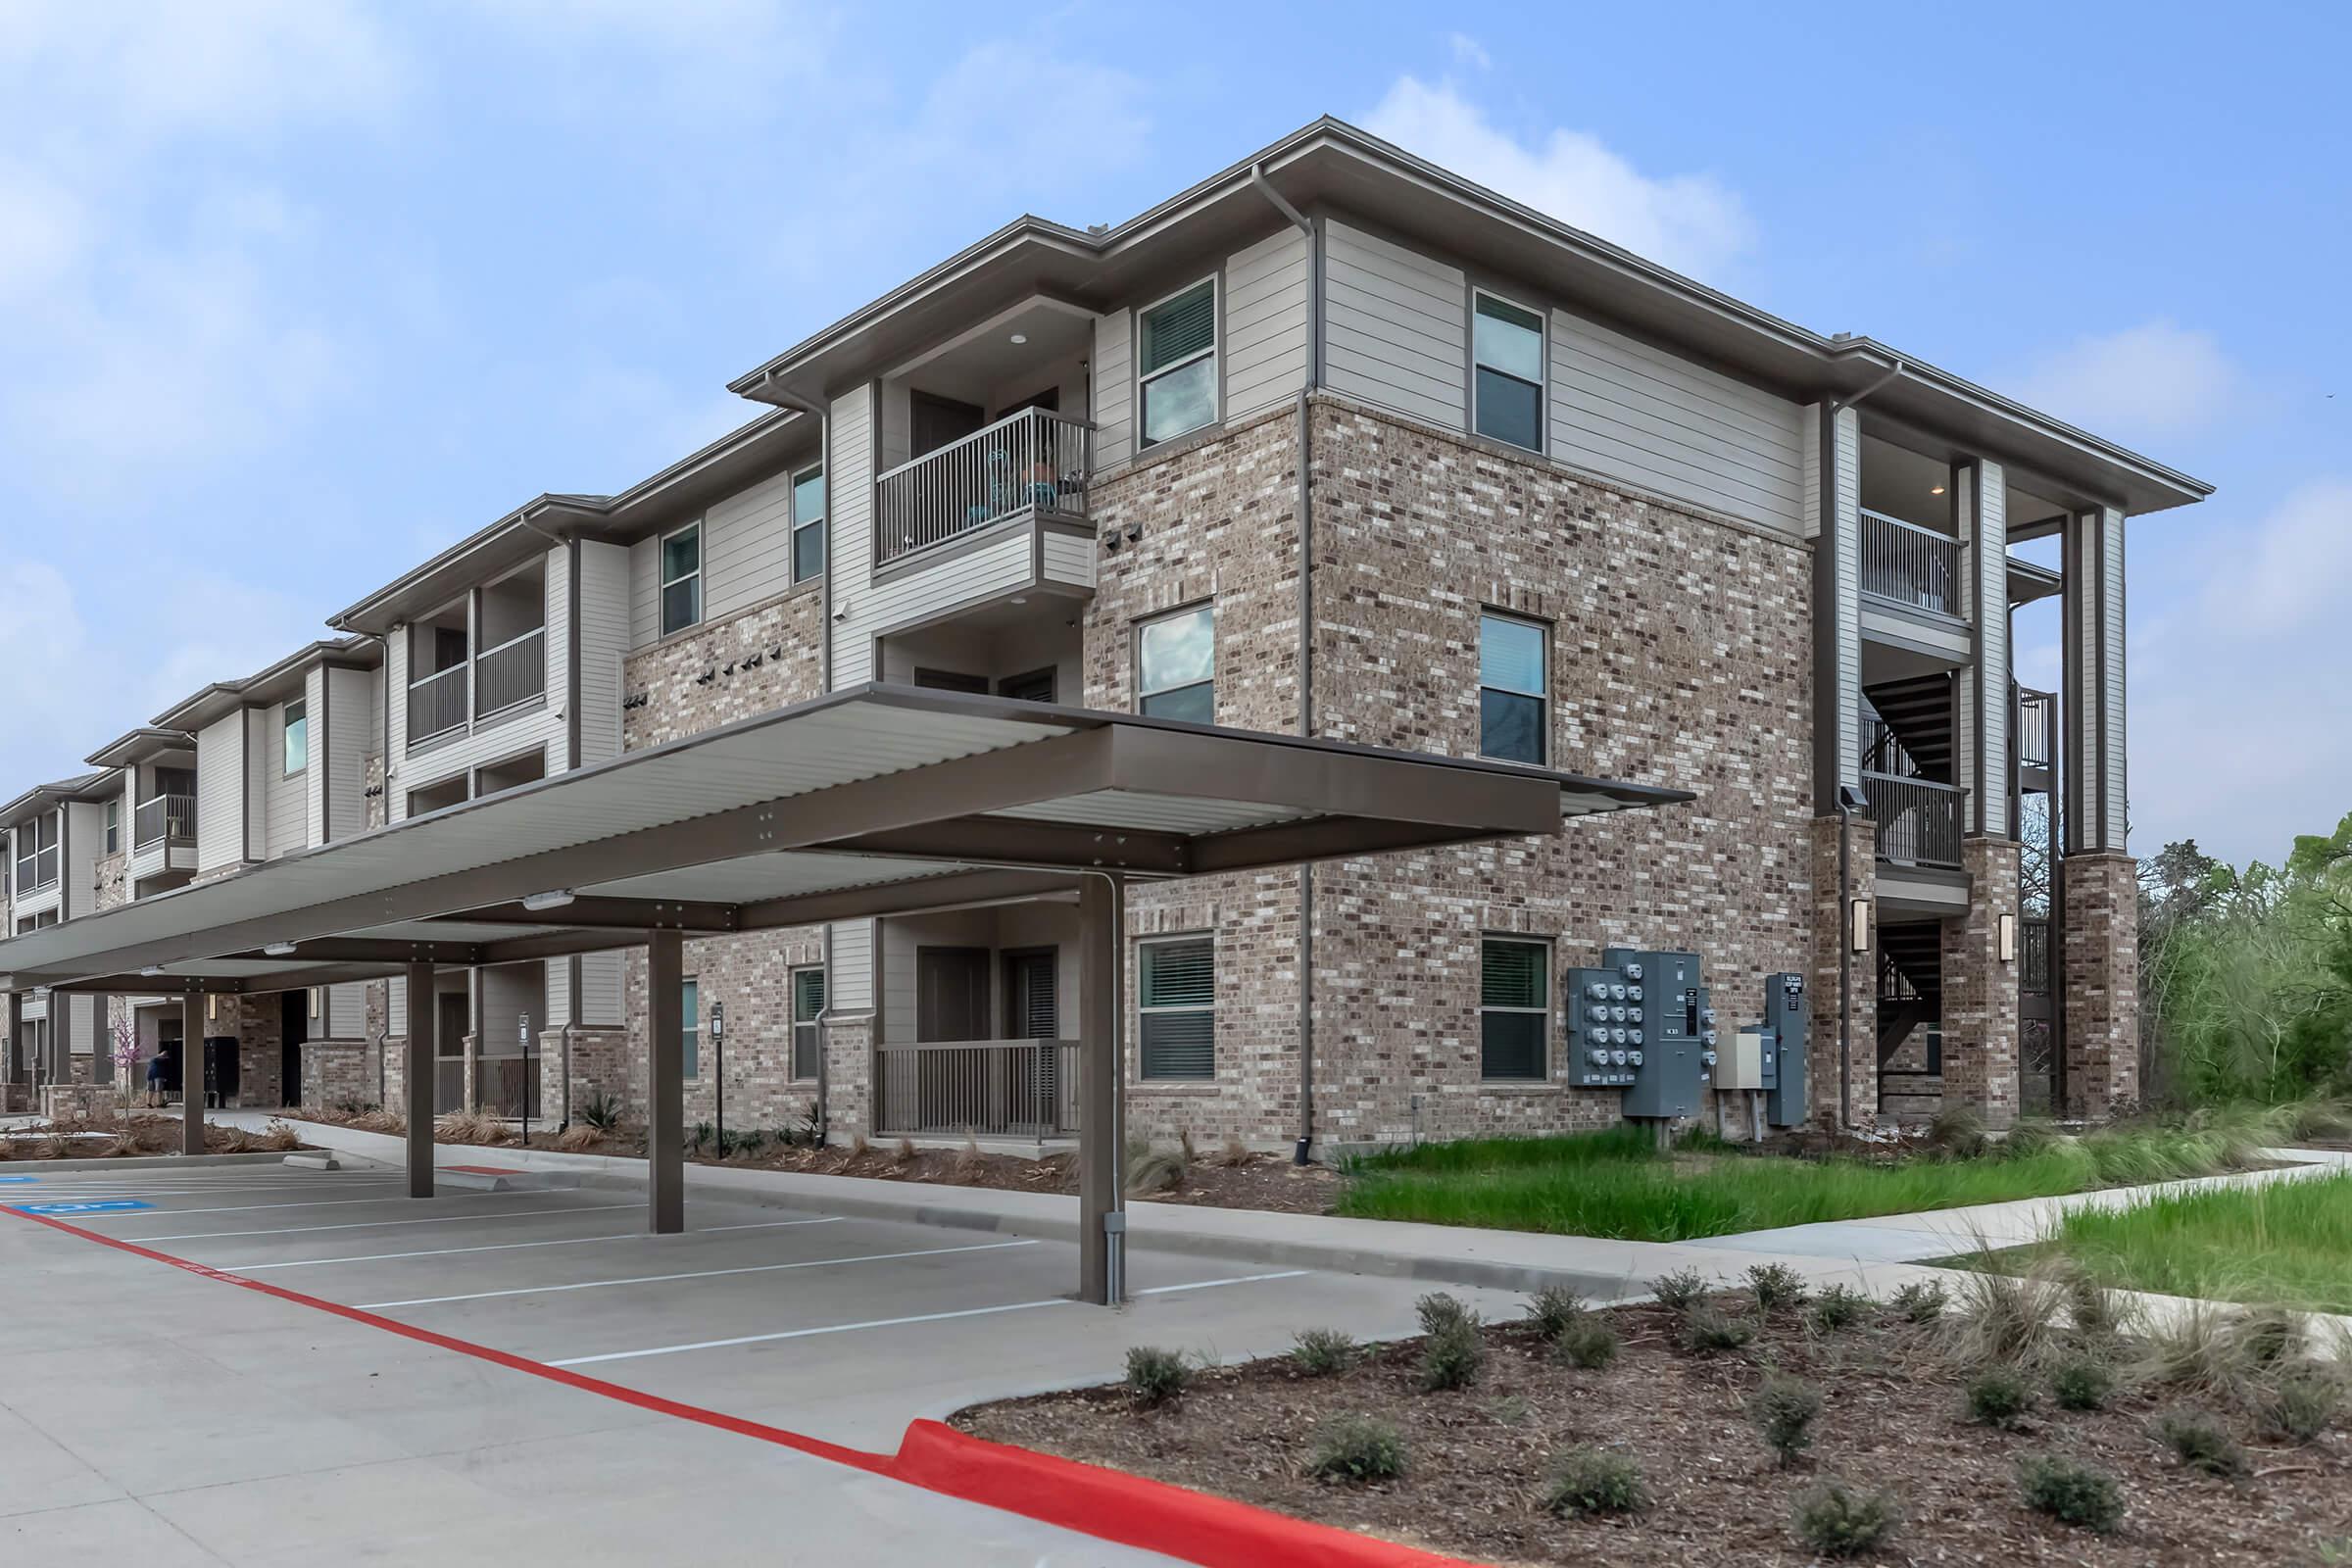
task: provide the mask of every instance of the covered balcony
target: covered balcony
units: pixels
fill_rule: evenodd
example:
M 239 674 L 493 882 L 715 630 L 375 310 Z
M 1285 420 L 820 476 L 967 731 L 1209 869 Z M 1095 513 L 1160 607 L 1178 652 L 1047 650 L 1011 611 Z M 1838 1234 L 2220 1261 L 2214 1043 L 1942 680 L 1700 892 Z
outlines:
M 881 567 L 998 524 L 1035 517 L 1081 524 L 1087 520 L 1087 485 L 1091 466 L 1091 424 L 1040 408 L 1027 407 L 878 476 L 876 504 L 875 564 Z
M 1044 1141 L 1072 1136 L 1078 1129 L 1077 1076 L 1079 1042 L 1062 1036 L 1064 1023 L 1076 1023 L 1076 915 L 1066 898 L 889 919 L 880 923 L 882 1018 L 872 1059 L 876 1132 L 896 1136 L 971 1137 Z

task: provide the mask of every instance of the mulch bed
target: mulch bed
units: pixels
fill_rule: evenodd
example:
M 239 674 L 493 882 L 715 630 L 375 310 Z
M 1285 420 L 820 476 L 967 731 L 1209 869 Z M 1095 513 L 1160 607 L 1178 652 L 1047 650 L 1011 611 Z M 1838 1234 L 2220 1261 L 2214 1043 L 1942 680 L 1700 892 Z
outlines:
M 179 1154 L 184 1126 L 180 1114 L 138 1114 L 62 1122 L 50 1129 L 0 1135 L 0 1162 Z M 240 1128 L 208 1123 L 205 1129 L 205 1152 L 211 1154 L 290 1151 L 303 1147 L 290 1131 L 254 1133 Z
M 1176 1404 L 1141 1409 L 1117 1387 L 975 1406 L 954 1419 L 969 1433 L 1238 1498 L 1267 1508 L 1478 1561 L 1511 1564 L 1800 1564 L 1817 1560 L 1790 1536 L 1789 1507 L 1802 1488 L 1825 1475 L 1895 1493 L 1905 1518 L 1887 1544 L 1862 1561 L 1915 1564 L 2237 1565 L 2352 1562 L 2352 1447 L 2341 1431 L 2293 1448 L 2235 1423 L 2252 1458 L 2253 1479 L 2234 1483 L 2184 1470 L 2149 1429 L 2169 1401 L 2134 1393 L 2097 1413 L 2059 1412 L 2046 1396 L 2025 1432 L 1997 1432 L 1963 1417 L 1959 1376 L 1935 1349 L 1932 1329 L 1887 1322 L 1818 1332 L 1784 1308 L 1745 1350 L 1705 1355 L 1679 1348 L 1676 1313 L 1656 1305 L 1609 1311 L 1626 1344 L 1613 1367 L 1588 1372 L 1554 1361 L 1531 1326 L 1488 1328 L 1489 1362 L 1472 1390 L 1421 1393 L 1416 1341 L 1377 1348 L 1348 1373 L 1312 1380 L 1282 1358 L 1200 1372 Z M 2057 1451 L 2121 1477 L 2130 1510 L 2119 1532 L 2103 1537 L 2032 1513 L 2020 1503 L 2014 1463 L 2027 1451 Z M 1638 1458 L 1653 1500 L 1640 1515 L 1562 1519 L 1542 1508 L 1539 1491 L 1555 1454 L 1578 1445 L 1605 1446 Z M 1397 1482 L 1353 1486 L 1309 1480 L 1303 1465 L 1317 1423 L 1337 1413 L 1370 1414 L 1395 1426 L 1407 1443 L 1408 1472 Z M 1813 1456 L 1781 1473 L 1746 1417 L 1744 1403 L 1768 1365 L 1812 1382 L 1827 1394 Z

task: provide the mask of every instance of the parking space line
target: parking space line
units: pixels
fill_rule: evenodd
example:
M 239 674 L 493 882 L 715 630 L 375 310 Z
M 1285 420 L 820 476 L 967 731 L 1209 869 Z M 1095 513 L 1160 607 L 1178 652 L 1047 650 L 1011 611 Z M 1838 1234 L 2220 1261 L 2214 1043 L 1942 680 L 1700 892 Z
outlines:
M 559 1359 L 541 1363 L 549 1367 L 563 1368 L 818 1336 L 1076 1304 L 1072 1298 L 1063 1297 L 1044 1299 L 778 1332 Z
M 1170 1285 L 1138 1290 L 1131 1294 L 1140 1296 L 1180 1293 L 1242 1284 L 1303 1277 L 1311 1271 L 1298 1269 L 1247 1275 Z
M 1040 1246 L 1036 1240 L 1014 1241 L 746 1266 L 617 1279 L 516 1288 L 423 1298 L 357 1303 L 357 1310 L 376 1311 L 463 1302 L 494 1298 L 784 1271 Z
M 271 1269 L 394 1260 L 478 1252 L 569 1246 L 619 1241 L 657 1240 L 644 1230 L 582 1238 L 572 1238 L 457 1248 L 280 1261 L 218 1265 L 227 1271 L 240 1273 Z M 843 1222 L 839 1215 L 812 1218 L 710 1227 L 681 1233 L 690 1236 L 725 1231 L 820 1225 Z
M 163 1242 L 303 1234 L 318 1232 L 423 1224 L 449 1224 L 515 1219 L 526 1217 L 644 1209 L 642 1202 L 512 1211 L 504 1213 L 435 1216 L 413 1219 L 357 1222 L 209 1233 L 192 1233 L 126 1238 L 141 1244 Z M 170 1217 L 167 1211 L 150 1217 Z
M 173 1208 L 168 1211 L 173 1215 L 268 1210 L 311 1206 L 354 1206 L 363 1204 L 407 1203 L 416 1200 L 404 1195 L 396 1197 L 360 1198 L 340 1200 L 303 1200 L 193 1208 Z M 456 1193 L 437 1195 L 436 1200 L 454 1200 L 541 1196 L 537 1194 L 522 1192 L 502 1193 L 484 1192 L 480 1193 Z

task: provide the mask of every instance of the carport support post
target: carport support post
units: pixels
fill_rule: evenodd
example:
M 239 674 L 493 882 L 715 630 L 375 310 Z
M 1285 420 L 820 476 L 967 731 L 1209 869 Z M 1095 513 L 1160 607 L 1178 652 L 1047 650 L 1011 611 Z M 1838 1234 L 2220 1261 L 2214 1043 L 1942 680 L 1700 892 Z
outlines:
M 1123 1293 L 1124 1224 L 1122 1170 L 1124 1065 L 1119 1027 L 1122 1011 L 1119 1003 L 1123 889 L 1118 877 L 1091 872 L 1080 877 L 1079 919 L 1081 1027 L 1079 1188 L 1081 1214 L 1079 1299 L 1093 1304 L 1117 1305 Z
M 676 929 L 651 931 L 648 936 L 649 1054 L 647 1122 L 648 1126 L 647 1171 L 650 1232 L 672 1235 L 684 1229 L 682 938 Z
M 182 1038 L 181 1088 L 183 1105 L 182 1155 L 192 1156 L 204 1153 L 205 998 L 201 993 L 190 992 L 183 995 L 181 1005 L 181 1034 Z
M 434 1197 L 434 1127 L 437 1090 L 436 1032 L 438 1018 L 435 970 L 432 963 L 409 963 L 406 973 L 407 1025 L 404 1072 L 406 1102 L 405 1140 L 409 1197 L 416 1198 Z

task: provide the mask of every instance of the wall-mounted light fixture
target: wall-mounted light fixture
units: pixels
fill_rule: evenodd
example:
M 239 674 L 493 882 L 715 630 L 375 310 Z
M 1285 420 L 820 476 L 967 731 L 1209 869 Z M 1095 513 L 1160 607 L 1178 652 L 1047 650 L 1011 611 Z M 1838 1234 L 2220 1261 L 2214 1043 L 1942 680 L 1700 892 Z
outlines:
M 296 951 L 295 943 L 287 942 L 274 942 L 265 946 L 262 951 L 265 956 L 272 957 L 284 957 L 293 956 Z
M 524 896 L 520 902 L 523 908 L 529 911 L 538 912 L 560 908 L 573 904 L 575 896 L 571 889 L 555 889 Z
M 1999 916 L 1997 936 L 1998 956 L 1999 961 L 2004 964 L 2013 963 L 2017 956 L 2017 916 L 2013 913 L 2004 912 Z
M 1848 917 L 1850 950 L 1856 954 L 1869 953 L 1872 920 L 1871 899 L 1858 897 L 1850 900 Z

